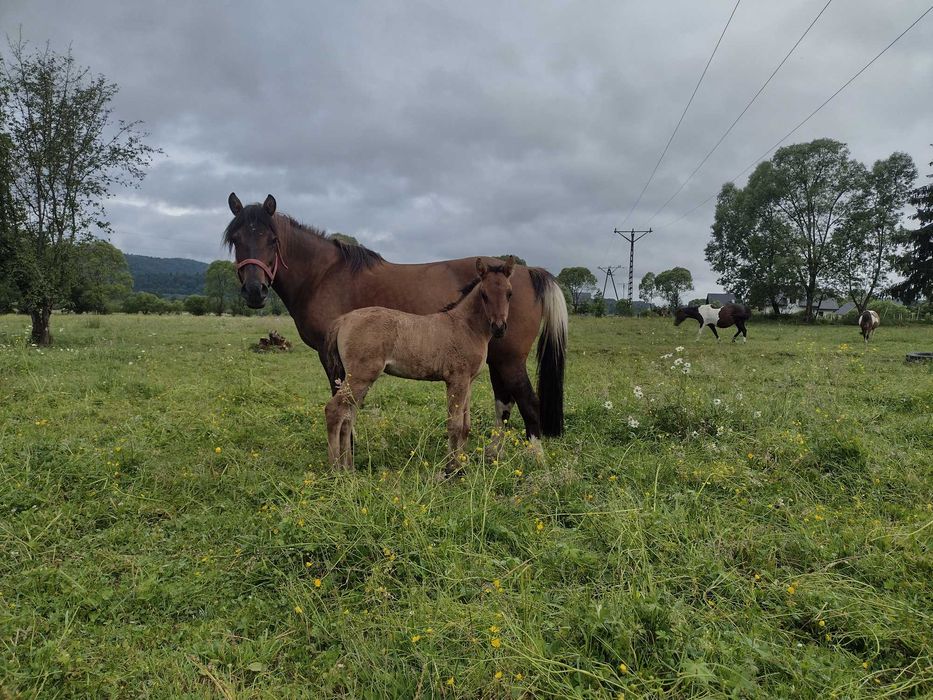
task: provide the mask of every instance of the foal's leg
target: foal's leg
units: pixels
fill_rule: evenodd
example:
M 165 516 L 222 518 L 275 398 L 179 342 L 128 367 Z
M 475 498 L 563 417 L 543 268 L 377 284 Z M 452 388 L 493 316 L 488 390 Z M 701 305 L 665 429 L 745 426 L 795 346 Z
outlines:
M 461 453 L 464 440 L 463 429 L 464 404 L 468 402 L 470 386 L 469 380 L 457 379 L 446 382 L 447 398 L 447 426 L 449 451 L 447 467 L 448 474 L 452 474 L 459 470 L 461 466 L 459 458 Z
M 348 373 L 347 378 L 337 395 L 346 391 L 347 397 L 345 402 L 346 412 L 346 418 L 341 425 L 340 440 L 340 447 L 343 457 L 345 470 L 353 470 L 354 463 L 353 431 L 358 411 L 368 391 L 378 375 L 374 376 L 369 373 L 353 376 Z
M 349 417 L 346 402 L 347 398 L 343 392 L 337 392 L 326 405 L 325 414 L 327 429 L 328 451 L 329 463 L 335 468 L 341 468 L 344 462 L 343 455 L 342 437 L 343 426 Z

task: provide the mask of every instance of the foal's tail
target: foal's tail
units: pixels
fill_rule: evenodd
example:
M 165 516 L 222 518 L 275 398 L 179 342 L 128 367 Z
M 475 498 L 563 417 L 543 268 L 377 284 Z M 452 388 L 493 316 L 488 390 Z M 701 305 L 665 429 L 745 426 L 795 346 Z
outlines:
M 563 398 L 564 390 L 564 377 L 568 329 L 568 313 L 563 292 L 553 276 L 542 268 L 528 268 L 537 298 L 541 301 L 543 308 L 542 326 L 537 344 L 538 392 L 542 432 L 546 436 L 558 436 L 562 434 L 564 425 Z
M 343 382 L 346 377 L 345 369 L 340 355 L 337 341 L 339 328 L 340 324 L 338 319 L 331 327 L 326 336 L 325 343 L 325 352 L 326 370 L 332 382 L 332 391 L 336 393 L 337 387 L 337 382 Z

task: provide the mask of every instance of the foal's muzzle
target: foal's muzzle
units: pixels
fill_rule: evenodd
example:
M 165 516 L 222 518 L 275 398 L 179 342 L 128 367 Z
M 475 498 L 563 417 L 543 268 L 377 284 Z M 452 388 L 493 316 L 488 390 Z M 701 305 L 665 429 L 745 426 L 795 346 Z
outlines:
M 492 323 L 490 324 L 491 326 L 493 337 L 497 338 L 501 338 L 504 336 L 507 329 L 507 322 L 500 323 L 502 324 Z
M 244 283 L 241 288 L 241 295 L 245 301 L 248 307 L 255 309 L 263 308 L 266 302 L 269 289 L 268 285 L 257 280 L 251 280 Z

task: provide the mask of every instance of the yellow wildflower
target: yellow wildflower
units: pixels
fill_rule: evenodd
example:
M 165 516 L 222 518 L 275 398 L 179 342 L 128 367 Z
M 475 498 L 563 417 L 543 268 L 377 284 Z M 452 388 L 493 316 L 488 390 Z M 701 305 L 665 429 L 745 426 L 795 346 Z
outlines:
M 222 448 L 219 446 L 218 446 L 214 448 L 214 452 L 217 454 L 219 454 L 222 452 Z
M 455 682 L 455 679 L 452 675 L 446 682 L 447 687 L 448 686 L 454 686 Z
M 503 677 L 503 673 L 502 671 L 498 671 L 494 674 L 494 678 L 497 680 L 499 680 Z
M 300 614 L 304 613 L 303 612 L 303 610 L 301 606 L 300 605 L 296 605 L 294 608 L 295 613 Z
M 498 649 L 501 645 L 501 640 L 497 637 L 493 637 L 490 642 L 492 647 Z
M 320 588 L 322 585 L 322 580 L 319 578 L 314 578 L 313 583 L 316 588 Z
M 628 668 L 626 664 L 624 663 L 620 663 L 618 667 L 619 671 L 624 674 L 628 673 Z
M 423 637 L 420 635 L 415 635 L 411 637 L 411 641 L 413 644 L 418 642 Z

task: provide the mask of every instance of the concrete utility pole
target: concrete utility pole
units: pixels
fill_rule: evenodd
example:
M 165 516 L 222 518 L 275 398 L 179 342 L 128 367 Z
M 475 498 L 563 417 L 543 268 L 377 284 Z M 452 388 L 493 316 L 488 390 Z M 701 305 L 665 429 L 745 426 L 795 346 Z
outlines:
M 629 231 L 623 231 L 615 228 L 613 232 L 617 234 L 630 243 L 630 258 L 628 280 L 628 298 L 629 302 L 633 302 L 633 285 L 634 263 L 634 243 L 653 231 L 650 227 L 648 230 L 637 230 L 633 229 Z
M 598 269 L 604 272 L 606 276 L 602 293 L 603 298 L 605 299 L 605 295 L 608 282 L 611 280 L 616 301 L 618 301 L 618 294 L 613 275 L 614 270 L 622 269 L 622 265 L 617 265 L 613 266 L 611 265 L 607 267 L 598 267 Z

